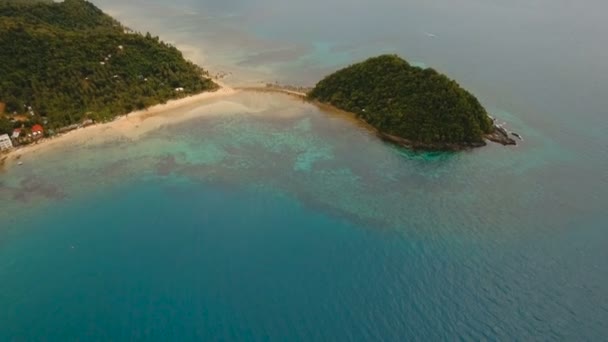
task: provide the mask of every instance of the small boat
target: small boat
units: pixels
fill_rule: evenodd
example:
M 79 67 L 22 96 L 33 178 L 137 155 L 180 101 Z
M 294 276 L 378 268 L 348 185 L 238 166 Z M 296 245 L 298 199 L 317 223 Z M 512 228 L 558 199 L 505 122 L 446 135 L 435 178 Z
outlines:
M 24 162 L 20 161 L 17 163 L 19 166 L 23 165 L 23 163 Z

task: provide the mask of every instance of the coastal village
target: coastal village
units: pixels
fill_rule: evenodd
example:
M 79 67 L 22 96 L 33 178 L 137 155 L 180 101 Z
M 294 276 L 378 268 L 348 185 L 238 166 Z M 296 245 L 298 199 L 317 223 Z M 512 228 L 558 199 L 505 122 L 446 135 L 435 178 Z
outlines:
M 0 101 L 0 118 L 9 122 L 12 127 L 11 131 L 0 134 L 0 155 L 20 147 L 41 142 L 45 138 L 50 138 L 77 129 L 89 126 L 95 123 L 93 119 L 84 119 L 82 122 L 61 128 L 57 130 L 45 128 L 48 123 L 46 118 L 38 115 L 31 106 L 27 107 L 25 113 L 20 114 L 15 112 L 11 114 L 5 113 L 6 105 Z

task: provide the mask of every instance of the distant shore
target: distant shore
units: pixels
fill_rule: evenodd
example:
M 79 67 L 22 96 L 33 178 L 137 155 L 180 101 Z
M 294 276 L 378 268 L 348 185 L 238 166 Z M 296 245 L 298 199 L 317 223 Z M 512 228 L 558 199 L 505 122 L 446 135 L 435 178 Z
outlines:
M 164 125 L 177 122 L 188 117 L 164 116 L 163 114 L 186 107 L 201 104 L 207 100 L 211 100 L 235 94 L 239 91 L 216 81 L 221 88 L 211 92 L 205 92 L 175 100 L 171 100 L 166 103 L 153 106 L 143 110 L 133 112 L 117 117 L 112 121 L 104 123 L 100 123 L 77 129 L 49 138 L 44 138 L 34 143 L 16 148 L 4 154 L 0 154 L 0 169 L 17 164 L 22 157 L 43 152 L 56 147 L 68 144 L 76 145 L 113 136 L 134 139 L 145 133 L 152 131 Z

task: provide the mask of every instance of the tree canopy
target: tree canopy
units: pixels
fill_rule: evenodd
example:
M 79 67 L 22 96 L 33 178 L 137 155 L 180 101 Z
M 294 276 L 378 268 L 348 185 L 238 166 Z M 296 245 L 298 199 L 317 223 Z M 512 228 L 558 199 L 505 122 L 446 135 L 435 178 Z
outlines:
M 191 94 L 217 89 L 203 69 L 184 59 L 180 51 L 156 37 L 134 33 L 90 3 L 83 0 L 66 0 L 62 2 L 21 0 L 0 0 L 0 102 L 6 103 L 6 113 L 24 113 L 30 111 L 47 118 L 49 127 L 60 127 L 79 122 L 86 117 L 101 120 Z
M 441 146 L 450 144 L 465 145 L 483 142 L 484 135 L 493 131 L 492 122 L 486 111 L 474 96 L 462 88 L 454 81 L 432 69 L 423 69 L 412 66 L 396 55 L 382 55 L 348 67 L 331 74 L 317 84 L 309 94 L 309 98 L 327 103 L 339 108 L 356 114 L 363 120 L 375 127 L 381 132 L 431 146 Z

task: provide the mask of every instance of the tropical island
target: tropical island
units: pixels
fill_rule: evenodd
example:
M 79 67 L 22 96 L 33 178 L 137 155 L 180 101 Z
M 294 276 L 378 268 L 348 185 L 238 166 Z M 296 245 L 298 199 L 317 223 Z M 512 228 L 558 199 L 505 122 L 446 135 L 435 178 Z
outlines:
M 234 89 L 220 87 L 204 69 L 185 59 L 178 49 L 151 35 L 132 31 L 85 0 L 66 0 L 62 2 L 47 0 L 0 0 L 0 124 L 0 151 L 5 151 L 92 124 L 105 122 L 173 100 L 188 101 L 200 100 L 201 96 L 230 94 Z M 454 81 L 432 69 L 421 69 L 394 55 L 382 55 L 348 67 L 329 75 L 313 88 L 290 86 L 268 83 L 263 87 L 241 88 L 237 90 L 271 91 L 283 93 L 352 113 L 366 123 L 382 139 L 407 147 L 429 150 L 457 150 L 485 145 L 485 139 L 508 145 L 516 143 L 503 128 L 495 124 L 478 100 Z M 154 112 L 167 109 L 155 107 Z
M 151 35 L 134 32 L 109 16 L 89 2 L 82 0 L 66 0 L 62 2 L 31 0 L 0 0 L 0 93 L 0 134 L 14 135 L 14 144 L 31 142 L 42 135 L 46 136 L 88 123 L 109 121 L 120 115 L 146 108 L 172 100 L 218 89 L 218 85 L 213 82 L 206 71 L 184 58 L 179 50 Z M 37 136 L 31 128 L 44 126 L 44 133 Z
M 396 55 L 382 55 L 348 67 L 331 74 L 318 83 L 308 94 L 308 99 L 331 105 L 354 114 L 377 130 L 378 135 L 382 138 L 400 145 L 418 149 L 445 150 L 456 150 L 484 146 L 486 139 L 507 145 L 515 144 L 504 129 L 494 125 L 493 120 L 474 96 L 462 88 L 454 81 L 430 68 L 424 69 L 415 67 Z

